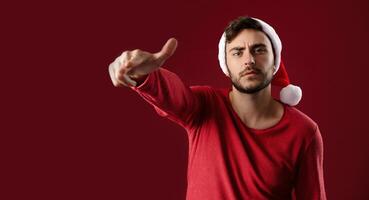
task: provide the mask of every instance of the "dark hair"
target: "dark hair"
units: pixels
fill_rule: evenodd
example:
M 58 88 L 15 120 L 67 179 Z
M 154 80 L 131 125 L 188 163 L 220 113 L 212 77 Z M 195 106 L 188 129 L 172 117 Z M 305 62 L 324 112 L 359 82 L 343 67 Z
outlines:
M 230 22 L 228 26 L 225 30 L 226 38 L 226 42 L 230 42 L 244 29 L 252 29 L 257 30 L 263 32 L 262 26 L 259 22 L 254 19 L 250 17 L 244 16 L 242 16 Z
M 228 26 L 225 30 L 226 43 L 230 43 L 242 30 L 247 29 L 252 29 L 263 32 L 267 37 L 269 40 L 272 41 L 270 37 L 263 31 L 263 28 L 261 24 L 256 20 L 250 17 L 246 16 L 242 16 L 230 22 Z M 272 46 L 273 52 L 275 54 L 273 43 L 271 42 Z

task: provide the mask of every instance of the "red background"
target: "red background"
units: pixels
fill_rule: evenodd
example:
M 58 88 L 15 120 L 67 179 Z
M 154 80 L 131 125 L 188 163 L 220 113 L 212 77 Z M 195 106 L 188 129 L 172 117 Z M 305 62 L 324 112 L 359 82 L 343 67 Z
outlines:
M 189 1 L 106 1 L 98 3 L 91 1 L 38 1 L 26 2 L 14 1 L 0 6 L 1 33 L 1 156 L 0 199 L 158 199 L 163 200 L 184 199 L 186 187 L 187 141 L 185 131 L 180 127 L 161 117 L 135 93 L 126 88 L 113 88 L 108 73 L 108 65 L 123 51 L 138 48 L 153 52 L 157 52 L 169 37 L 177 37 L 179 44 L 176 53 L 166 64 L 170 70 L 177 73 L 187 85 L 211 85 L 217 87 L 227 87 L 229 83 L 220 70 L 217 60 L 217 46 L 221 33 L 230 20 L 242 15 L 254 16 L 265 20 L 274 26 L 283 41 L 283 56 L 291 81 L 302 87 L 304 96 L 298 108 L 307 114 L 319 124 L 324 142 L 324 166 L 327 197 L 334 200 L 369 199 L 369 160 L 368 95 L 369 2 L 365 0 L 347 1 L 230 1 L 193 0 Z

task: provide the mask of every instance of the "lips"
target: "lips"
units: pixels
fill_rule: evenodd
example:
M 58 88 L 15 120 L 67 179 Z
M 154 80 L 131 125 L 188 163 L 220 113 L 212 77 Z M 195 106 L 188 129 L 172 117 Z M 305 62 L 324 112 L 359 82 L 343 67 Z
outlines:
M 249 71 L 244 73 L 243 74 L 242 72 L 241 77 L 244 76 L 250 75 L 254 75 L 259 74 L 255 71 Z
M 254 71 L 249 72 L 245 73 L 245 75 L 252 74 L 256 74 L 256 72 Z

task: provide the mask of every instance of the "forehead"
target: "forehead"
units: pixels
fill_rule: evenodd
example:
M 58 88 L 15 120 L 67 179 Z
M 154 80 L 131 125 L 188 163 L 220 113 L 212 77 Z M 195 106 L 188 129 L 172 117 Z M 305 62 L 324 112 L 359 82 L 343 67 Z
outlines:
M 268 47 L 271 47 L 271 43 L 266 34 L 260 31 L 252 29 L 244 29 L 229 43 L 226 44 L 226 49 L 229 49 L 238 46 L 251 46 L 254 44 L 264 44 Z

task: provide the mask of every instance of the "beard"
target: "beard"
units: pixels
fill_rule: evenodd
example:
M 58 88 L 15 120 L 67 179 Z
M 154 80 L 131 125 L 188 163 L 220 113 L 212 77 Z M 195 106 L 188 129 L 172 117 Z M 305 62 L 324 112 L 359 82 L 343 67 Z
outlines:
M 271 83 L 273 76 L 269 77 L 268 76 L 263 74 L 259 71 L 257 71 L 258 76 L 263 75 L 263 80 L 258 84 L 254 86 L 242 86 L 240 82 L 240 81 L 242 77 L 240 76 L 237 77 L 232 75 L 229 71 L 229 73 L 232 84 L 239 92 L 247 94 L 251 94 L 256 93 L 260 91 L 266 87 Z

